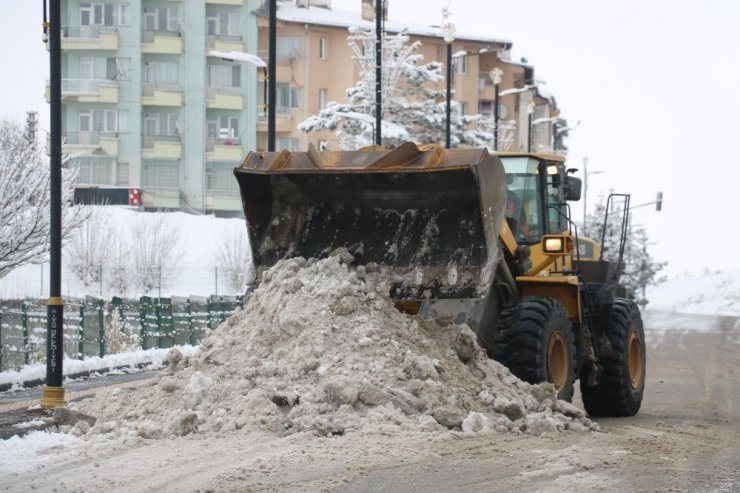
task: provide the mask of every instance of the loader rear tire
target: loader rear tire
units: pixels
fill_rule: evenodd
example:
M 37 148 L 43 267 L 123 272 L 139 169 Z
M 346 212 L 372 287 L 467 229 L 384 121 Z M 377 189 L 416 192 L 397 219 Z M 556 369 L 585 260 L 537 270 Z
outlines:
M 628 300 L 616 298 L 612 307 L 611 325 L 605 333 L 611 347 L 601 355 L 602 373 L 595 387 L 587 385 L 589 378 L 581 378 L 581 393 L 585 409 L 591 417 L 616 417 L 633 416 L 639 411 L 644 393 L 646 370 L 646 355 L 644 331 L 639 309 L 636 304 Z
M 556 387 L 559 399 L 570 401 L 573 395 L 576 363 L 574 337 L 572 326 L 565 309 L 559 301 L 549 298 L 525 297 L 503 307 L 495 335 L 495 342 L 492 352 L 492 358 L 509 368 L 514 375 L 531 384 L 550 382 Z

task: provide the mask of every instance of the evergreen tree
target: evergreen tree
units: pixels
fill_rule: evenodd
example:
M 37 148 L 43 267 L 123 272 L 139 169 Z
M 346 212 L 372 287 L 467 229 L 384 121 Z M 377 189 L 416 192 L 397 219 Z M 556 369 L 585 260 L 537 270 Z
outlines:
M 645 295 L 647 286 L 658 286 L 667 279 L 659 274 L 665 267 L 668 262 L 660 262 L 654 259 L 650 253 L 648 248 L 650 244 L 646 229 L 639 227 L 635 228 L 628 220 L 626 239 L 624 247 L 623 258 L 624 267 L 620 282 L 627 289 L 629 297 L 633 299 L 644 309 L 649 302 Z M 607 216 L 603 198 L 599 202 L 592 213 L 587 215 L 586 226 L 583 230 L 583 234 L 600 243 L 603 235 L 603 244 L 602 253 L 604 260 L 617 261 L 619 254 L 623 206 L 616 205 Z M 607 227 L 604 235 L 604 226 Z
M 403 33 L 392 35 L 385 34 L 383 42 L 382 91 L 383 126 L 381 130 L 384 144 L 396 145 L 409 140 L 422 144 L 441 143 L 445 141 L 446 117 L 445 92 L 428 86 L 444 81 L 443 64 L 436 62 L 422 64 L 423 56 L 416 52 L 422 44 L 418 41 L 409 44 L 409 36 Z M 304 132 L 327 130 L 335 131 L 339 145 L 343 149 L 356 149 L 373 144 L 375 129 L 375 33 L 351 27 L 348 42 L 359 70 L 359 79 L 356 85 L 347 90 L 348 103 L 330 102 L 319 114 L 308 118 L 297 127 Z M 465 116 L 459 103 L 452 101 L 451 107 L 450 131 L 452 148 L 462 144 L 484 147 L 492 141 L 492 133 L 474 127 L 481 116 Z

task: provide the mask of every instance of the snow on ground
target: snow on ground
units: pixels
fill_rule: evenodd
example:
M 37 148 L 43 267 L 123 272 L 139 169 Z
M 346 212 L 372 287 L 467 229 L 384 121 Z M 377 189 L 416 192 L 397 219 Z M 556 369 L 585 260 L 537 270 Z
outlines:
M 150 349 L 116 354 L 109 354 L 103 357 L 89 357 L 83 360 L 76 360 L 65 357 L 63 364 L 63 370 L 65 376 L 104 371 L 110 372 L 112 370 L 125 368 L 134 369 L 144 366 L 148 369 L 161 368 L 166 358 L 168 349 Z M 20 371 L 12 371 L 0 372 L 0 385 L 11 384 L 11 390 L 19 390 L 23 383 L 42 380 L 46 377 L 46 367 L 45 363 L 25 365 Z M 191 356 L 197 353 L 198 348 L 191 346 L 178 347 L 184 355 Z
M 650 302 L 647 308 L 651 311 L 660 311 L 678 313 L 729 316 L 740 316 L 740 269 L 733 269 L 728 271 L 675 279 L 647 290 L 647 296 Z
M 211 215 L 198 215 L 181 212 L 155 213 L 138 211 L 129 207 L 107 206 L 93 206 L 99 211 L 114 231 L 113 235 L 123 241 L 132 241 L 135 249 L 135 242 L 131 238 L 131 227 L 141 218 L 151 219 L 155 216 L 163 216 L 167 222 L 173 224 L 179 233 L 177 252 L 179 258 L 175 278 L 161 289 L 161 296 L 207 296 L 215 294 L 243 294 L 229 292 L 224 282 L 223 273 L 219 276 L 215 259 L 217 245 L 228 237 L 229 233 L 235 229 L 246 232 L 245 220 L 238 218 L 221 218 Z M 28 297 L 41 298 L 48 297 L 49 271 L 48 263 L 36 265 L 27 265 L 15 270 L 0 280 L 0 299 L 16 299 Z M 79 297 L 88 294 L 108 298 L 122 294 L 110 291 L 108 274 L 103 272 L 103 285 L 97 284 L 87 289 L 83 285 L 65 266 L 63 253 L 62 292 L 63 297 Z M 141 295 L 146 293 L 135 293 L 133 286 L 127 296 Z M 147 293 L 157 297 L 158 293 L 155 287 L 154 292 Z

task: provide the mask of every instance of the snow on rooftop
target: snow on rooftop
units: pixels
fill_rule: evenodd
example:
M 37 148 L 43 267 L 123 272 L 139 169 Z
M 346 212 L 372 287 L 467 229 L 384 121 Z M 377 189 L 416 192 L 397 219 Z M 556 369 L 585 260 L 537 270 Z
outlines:
M 352 26 L 356 26 L 367 29 L 374 29 L 376 22 L 362 19 L 361 14 L 357 12 L 314 6 L 306 7 L 298 7 L 294 1 L 277 1 L 278 9 L 276 16 L 279 21 L 313 24 L 328 26 L 348 28 Z M 390 32 L 400 32 L 406 30 L 409 34 L 439 38 L 443 37 L 442 28 L 438 26 L 426 26 L 410 24 L 389 19 L 385 23 L 385 29 Z M 511 44 L 510 40 L 503 39 L 477 34 L 456 31 L 455 36 L 457 40 L 476 41 L 490 43 Z

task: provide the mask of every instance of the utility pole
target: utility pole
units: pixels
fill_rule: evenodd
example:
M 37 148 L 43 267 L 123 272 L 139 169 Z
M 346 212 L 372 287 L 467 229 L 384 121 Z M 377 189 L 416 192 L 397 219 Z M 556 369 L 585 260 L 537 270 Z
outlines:
M 63 380 L 63 327 L 64 303 L 61 293 L 61 258 L 62 156 L 61 121 L 61 0 L 49 0 L 49 24 L 44 17 L 44 33 L 48 32 L 50 64 L 50 201 L 50 291 L 47 306 L 47 343 L 46 384 L 43 390 L 40 405 L 45 408 L 65 407 Z
M 584 177 L 584 182 L 583 205 L 583 235 L 587 237 L 587 200 L 588 178 L 588 157 L 583 157 Z
M 376 97 L 375 106 L 375 145 L 382 145 L 382 9 L 383 0 L 376 0 L 375 27 L 376 43 L 375 41 L 376 61 L 375 86 Z
M 276 114 L 276 24 L 276 10 L 277 12 L 276 0 L 270 0 L 269 7 L 268 50 L 269 48 L 268 61 L 268 123 L 267 152 L 275 152 Z

